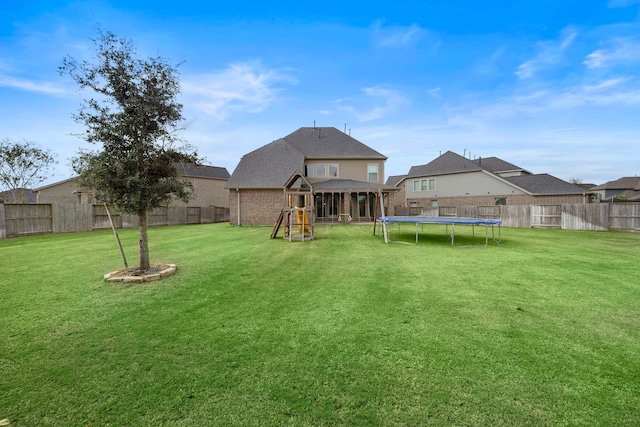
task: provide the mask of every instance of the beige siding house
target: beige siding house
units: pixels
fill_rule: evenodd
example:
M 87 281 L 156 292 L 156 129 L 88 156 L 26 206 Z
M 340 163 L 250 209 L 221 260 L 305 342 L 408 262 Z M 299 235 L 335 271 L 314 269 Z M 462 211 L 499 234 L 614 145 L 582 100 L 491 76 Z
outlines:
M 382 191 L 386 206 L 391 201 L 397 189 L 384 185 L 384 168 L 387 157 L 334 127 L 303 127 L 292 133 L 243 156 L 225 187 L 230 190 L 230 224 L 235 225 L 274 225 L 285 203 L 284 186 L 296 171 L 301 171 L 313 187 L 315 218 L 317 223 L 340 221 L 371 222 L 376 216 L 377 193 Z
M 597 195 L 597 199 L 603 202 L 613 203 L 628 202 L 640 202 L 640 177 L 623 177 L 616 180 L 607 182 L 589 189 Z
M 535 174 L 503 160 L 494 157 L 471 160 L 450 151 L 448 151 L 429 163 L 412 167 L 407 175 L 396 178 L 396 186 L 403 188 L 404 192 L 403 204 L 398 206 L 431 208 L 439 207 L 473 205 L 478 206 L 505 205 L 527 205 L 532 204 L 545 205 L 587 203 L 591 202 L 590 191 L 547 174 Z
M 229 199 L 229 193 L 225 186 L 229 177 L 229 173 L 226 168 L 211 166 L 198 166 L 187 164 L 175 164 L 182 177 L 191 182 L 194 190 L 194 196 L 187 204 L 178 200 L 173 203 L 174 206 L 205 207 L 213 206 L 228 207 Z M 100 203 L 94 197 L 91 189 L 82 188 L 77 185 L 77 177 L 69 179 L 35 189 L 38 203 L 55 203 L 66 204 L 70 203 L 89 204 Z

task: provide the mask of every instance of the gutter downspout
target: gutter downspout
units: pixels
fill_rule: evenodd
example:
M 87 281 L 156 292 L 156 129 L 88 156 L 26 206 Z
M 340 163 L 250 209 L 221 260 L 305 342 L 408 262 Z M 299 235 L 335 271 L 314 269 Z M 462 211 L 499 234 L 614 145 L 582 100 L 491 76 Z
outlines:
M 240 213 L 240 193 L 238 188 L 236 188 L 237 196 L 237 225 L 240 226 L 241 224 Z

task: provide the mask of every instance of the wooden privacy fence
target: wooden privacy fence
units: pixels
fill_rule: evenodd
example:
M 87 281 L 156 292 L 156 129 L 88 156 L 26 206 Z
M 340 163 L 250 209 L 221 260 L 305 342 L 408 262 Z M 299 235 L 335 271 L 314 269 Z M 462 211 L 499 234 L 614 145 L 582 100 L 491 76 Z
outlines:
M 560 228 L 570 230 L 607 230 L 611 229 L 640 231 L 640 203 L 627 203 L 601 204 L 596 203 L 592 204 L 538 205 L 460 206 L 454 207 L 425 208 L 415 207 L 409 208 L 395 207 L 396 215 L 450 216 L 495 219 L 501 219 L 504 227 L 519 228 Z
M 521 228 L 560 228 L 570 230 L 607 230 L 611 229 L 640 231 L 640 203 L 628 203 L 594 204 L 547 205 L 475 206 L 443 207 L 437 208 L 394 208 L 397 215 L 453 216 L 496 219 L 501 219 L 504 227 Z M 73 232 L 110 228 L 109 222 L 105 207 L 101 205 L 69 204 L 0 204 L 0 238 L 35 234 Z M 164 207 L 154 210 L 149 217 L 149 226 L 197 224 L 229 221 L 229 208 L 219 207 Z M 112 218 L 118 228 L 134 228 L 138 226 L 137 216 L 112 213 Z
M 79 232 L 110 228 L 110 224 L 105 205 L 73 204 L 0 204 L 0 238 L 49 233 Z M 213 206 L 209 207 L 163 207 L 156 209 L 149 214 L 148 221 L 149 226 L 176 225 L 222 222 L 229 221 L 229 208 Z M 111 212 L 114 223 L 118 228 L 134 228 L 138 226 L 138 216 Z

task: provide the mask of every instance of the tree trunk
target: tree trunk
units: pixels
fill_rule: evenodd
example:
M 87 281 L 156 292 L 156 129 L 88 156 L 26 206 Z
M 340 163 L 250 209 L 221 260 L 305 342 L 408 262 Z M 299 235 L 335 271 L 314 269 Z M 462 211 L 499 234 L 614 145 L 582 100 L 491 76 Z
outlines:
M 147 228 L 147 212 L 138 214 L 139 222 L 139 257 L 140 255 L 139 268 L 141 270 L 147 270 L 150 268 L 149 253 L 148 245 Z

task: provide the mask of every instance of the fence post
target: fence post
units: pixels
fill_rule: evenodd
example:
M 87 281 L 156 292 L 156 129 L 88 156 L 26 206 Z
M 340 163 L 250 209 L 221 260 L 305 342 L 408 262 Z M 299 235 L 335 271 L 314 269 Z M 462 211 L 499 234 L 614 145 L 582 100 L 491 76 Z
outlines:
M 6 237 L 6 229 L 5 212 L 4 203 L 0 203 L 0 239 L 5 239 Z

